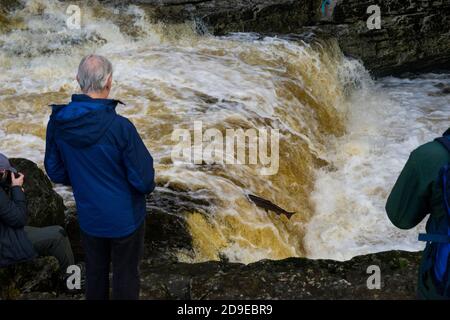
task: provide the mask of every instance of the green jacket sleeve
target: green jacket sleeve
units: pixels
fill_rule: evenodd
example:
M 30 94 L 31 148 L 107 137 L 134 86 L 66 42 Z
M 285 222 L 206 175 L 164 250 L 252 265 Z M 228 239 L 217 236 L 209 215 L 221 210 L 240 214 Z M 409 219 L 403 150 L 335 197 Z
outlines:
M 386 208 L 387 215 L 392 223 L 397 227 L 403 229 L 409 229 L 414 227 L 421 222 L 430 211 L 429 203 L 432 181 L 423 175 L 418 161 L 416 161 L 414 151 L 409 158 L 390 194 L 387 201 Z

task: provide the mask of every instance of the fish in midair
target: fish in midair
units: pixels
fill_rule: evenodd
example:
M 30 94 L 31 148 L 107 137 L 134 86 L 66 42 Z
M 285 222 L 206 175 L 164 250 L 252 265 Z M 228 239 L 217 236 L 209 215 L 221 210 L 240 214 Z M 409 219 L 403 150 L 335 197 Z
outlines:
M 278 215 L 284 215 L 289 219 L 296 213 L 294 212 L 289 212 L 268 200 L 255 195 L 249 194 L 248 195 L 249 199 L 257 206 L 265 210 L 267 211 L 265 212 L 271 211 L 277 214 Z

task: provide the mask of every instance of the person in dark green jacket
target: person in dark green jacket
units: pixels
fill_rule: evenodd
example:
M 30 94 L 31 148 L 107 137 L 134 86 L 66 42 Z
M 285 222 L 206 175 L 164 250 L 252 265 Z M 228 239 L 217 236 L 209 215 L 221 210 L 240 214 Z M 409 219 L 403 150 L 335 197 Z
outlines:
M 391 192 L 386 205 L 386 212 L 391 222 L 400 229 L 410 229 L 416 226 L 429 214 L 429 218 L 426 225 L 426 233 L 431 234 L 447 234 L 446 225 L 447 214 L 444 205 L 442 182 L 439 173 L 442 167 L 450 163 L 450 154 L 442 144 L 437 141 L 433 141 L 422 145 L 412 152 Z M 441 285 L 435 279 L 433 269 L 434 259 L 437 243 L 427 242 L 423 255 L 419 271 L 418 288 L 418 298 L 425 299 L 450 299 L 442 292 Z M 450 135 L 449 128 L 444 135 Z

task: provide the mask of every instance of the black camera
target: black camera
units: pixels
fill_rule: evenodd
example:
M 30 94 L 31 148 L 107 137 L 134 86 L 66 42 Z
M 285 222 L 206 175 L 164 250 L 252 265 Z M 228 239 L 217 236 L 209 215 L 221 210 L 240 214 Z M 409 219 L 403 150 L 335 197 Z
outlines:
M 6 176 L 7 174 L 6 178 L 5 183 L 7 186 L 11 186 L 12 184 L 12 176 L 14 173 L 14 177 L 17 178 L 19 177 L 19 174 L 8 170 L 7 172 L 6 170 Z

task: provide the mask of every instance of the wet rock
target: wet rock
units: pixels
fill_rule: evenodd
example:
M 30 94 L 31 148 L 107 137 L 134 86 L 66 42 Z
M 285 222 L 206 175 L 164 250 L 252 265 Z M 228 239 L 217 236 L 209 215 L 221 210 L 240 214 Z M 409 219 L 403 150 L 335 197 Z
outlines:
M 392 251 L 356 257 L 350 261 L 340 262 L 328 260 L 310 260 L 303 258 L 293 258 L 277 261 L 264 260 L 247 265 L 234 263 L 210 262 L 195 264 L 189 264 L 179 263 L 157 266 L 144 262 L 142 268 L 143 285 L 142 290 L 142 297 L 150 299 L 412 299 L 416 298 L 417 274 L 421 253 L 415 253 L 396 251 Z M 381 271 L 381 289 L 368 289 L 367 282 L 369 275 L 367 271 L 368 267 L 373 265 L 379 266 Z
M 149 213 L 176 214 L 182 215 L 191 212 L 199 212 L 205 214 L 210 214 L 211 212 L 210 208 L 214 201 L 214 200 L 207 190 L 191 191 L 188 189 L 172 186 L 165 186 L 159 185 L 147 198 L 147 210 Z
M 192 251 L 192 238 L 190 234 L 184 218 L 173 214 L 155 213 L 149 212 L 146 220 L 145 243 L 146 251 L 144 256 L 151 258 L 153 262 L 160 261 L 177 261 L 177 254 L 181 251 L 188 253 Z
M 32 226 L 39 227 L 54 225 L 64 226 L 65 220 L 65 208 L 62 197 L 53 190 L 53 186 L 49 179 L 37 165 L 31 161 L 25 159 L 15 158 L 10 160 L 12 165 L 25 175 L 24 189 L 27 197 L 28 219 L 28 224 Z
M 446 88 L 450 88 L 450 84 L 448 85 L 444 83 L 441 82 L 434 85 L 436 88 L 442 89 Z
M 11 24 L 13 24 L 13 20 L 12 18 L 8 16 L 9 12 L 10 12 L 24 5 L 18 0 L 0 0 L 0 32 L 7 32 L 11 30 Z
M 436 92 L 431 92 L 427 94 L 430 96 L 442 96 L 449 95 L 450 93 L 450 85 L 447 85 L 443 83 L 438 83 L 438 84 L 434 86 L 439 89 L 441 89 L 440 90 Z
M 186 255 L 193 255 L 192 238 L 186 220 L 186 215 L 195 212 L 207 215 L 212 214 L 212 206 L 216 201 L 207 190 L 199 190 L 193 191 L 181 186 L 159 184 L 156 189 L 147 198 L 147 210 L 148 216 L 146 222 L 146 257 L 151 257 L 155 261 L 161 260 L 168 261 L 177 261 L 177 254 L 181 252 Z
M 448 87 L 443 87 L 439 93 L 437 94 L 442 95 L 446 95 L 450 94 L 450 86 L 446 86 Z

